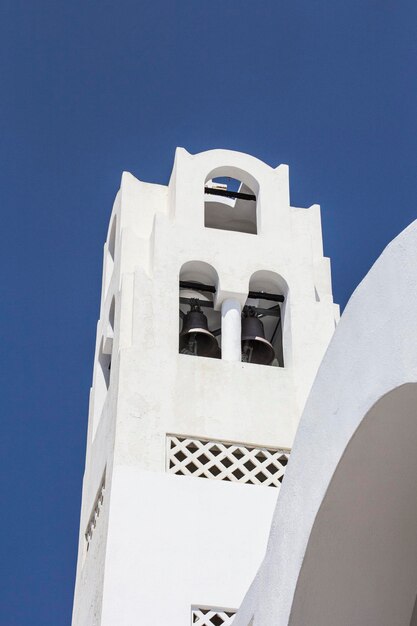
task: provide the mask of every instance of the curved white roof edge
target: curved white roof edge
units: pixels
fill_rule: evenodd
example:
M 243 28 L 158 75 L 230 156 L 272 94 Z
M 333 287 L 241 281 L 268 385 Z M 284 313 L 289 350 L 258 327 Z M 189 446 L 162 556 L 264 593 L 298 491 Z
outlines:
M 234 621 L 234 626 L 331 626 L 374 626 L 410 626 L 417 588 L 417 460 L 417 384 L 417 361 L 417 224 L 416 220 L 389 244 L 351 297 L 323 360 L 302 416 L 284 481 L 273 518 L 266 555 L 259 571 Z
M 184 152 L 195 158 L 208 159 L 212 159 L 217 162 L 223 159 L 241 160 L 251 164 L 251 167 L 256 166 L 265 167 L 269 169 L 276 169 L 286 164 L 281 164 L 275 167 L 271 166 L 263 160 L 248 153 L 230 149 L 220 148 L 209 149 L 198 153 L 192 153 L 182 147 L 177 147 L 175 152 Z

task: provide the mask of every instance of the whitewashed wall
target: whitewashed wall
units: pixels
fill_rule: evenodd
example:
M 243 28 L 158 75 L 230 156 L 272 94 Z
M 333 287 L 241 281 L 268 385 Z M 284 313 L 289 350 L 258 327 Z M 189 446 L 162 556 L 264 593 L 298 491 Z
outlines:
M 178 148 L 169 187 L 144 183 L 125 172 L 115 201 L 104 256 L 103 289 L 90 408 L 73 626 L 152 624 L 187 624 L 194 603 L 236 608 L 262 559 L 277 489 L 166 475 L 166 433 L 290 449 L 308 392 L 337 322 L 338 310 L 332 299 L 329 260 L 323 257 L 319 206 L 303 209 L 289 207 L 288 167 L 282 165 L 275 169 L 250 156 L 220 149 L 194 155 Z M 245 304 L 251 277 L 275 273 L 286 298 L 283 324 L 285 368 L 178 355 L 178 285 L 181 266 L 190 262 L 210 264 L 217 278 L 216 309 L 230 296 Z M 238 177 L 257 193 L 258 235 L 204 227 L 204 184 L 208 177 L 227 175 Z M 84 545 L 84 533 L 105 465 L 106 488 L 102 507 L 87 556 Z M 110 385 L 107 392 L 100 363 L 112 351 Z M 114 330 L 108 320 L 113 297 L 116 301 Z
M 273 518 L 265 559 L 246 596 L 235 622 L 234 626 L 257 626 L 334 626 L 366 625 L 371 626 L 408 626 L 416 621 L 417 565 L 417 454 L 417 221 L 391 242 L 354 293 L 346 308 L 319 370 L 299 426 L 292 454 Z

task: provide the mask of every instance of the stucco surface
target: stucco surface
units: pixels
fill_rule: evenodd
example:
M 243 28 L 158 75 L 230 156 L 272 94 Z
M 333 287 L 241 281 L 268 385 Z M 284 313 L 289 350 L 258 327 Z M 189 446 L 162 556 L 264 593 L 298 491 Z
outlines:
M 167 475 L 167 434 L 278 448 L 291 448 L 304 403 L 338 319 L 338 307 L 333 303 L 329 260 L 323 256 L 319 206 L 303 209 L 290 207 L 288 169 L 285 165 L 273 168 L 249 155 L 225 150 L 215 150 L 194 155 L 178 147 L 169 186 L 147 184 L 124 172 L 111 217 L 104 252 L 102 293 L 90 404 L 73 626 L 168 623 L 182 626 L 193 605 L 200 602 L 236 608 L 261 560 L 266 545 L 270 516 L 278 490 L 227 484 L 220 481 Z M 215 359 L 179 354 L 179 279 L 208 282 L 216 288 L 212 309 L 220 318 L 223 302 L 236 302 L 222 329 L 223 359 Z M 283 295 L 282 326 L 284 368 L 239 362 L 239 307 L 245 305 L 250 287 Z M 256 194 L 257 234 L 204 227 L 205 182 L 216 176 L 235 176 Z M 105 502 L 86 556 L 84 533 L 105 467 L 106 478 Z M 192 570 L 192 581 L 175 594 L 172 590 L 180 587 L 179 578 Z M 154 613 L 157 603 L 166 602 L 171 618 Z M 246 559 L 241 551 L 243 544 L 251 553 Z M 222 575 L 227 562 L 227 583 Z
M 145 473 L 134 467 L 117 467 L 113 476 L 101 623 L 105 626 L 132 626 L 137 623 L 146 626 L 158 626 L 172 624 L 188 626 L 192 604 L 199 606 L 220 606 L 237 609 L 253 573 L 259 566 L 266 546 L 267 534 L 276 500 L 276 490 L 268 487 L 260 487 L 158 473 Z M 244 552 L 240 549 L 244 543 L 248 549 Z
M 410 626 L 417 588 L 417 486 L 416 480 L 417 410 L 417 222 L 413 222 L 386 249 L 357 289 L 348 304 L 323 360 L 300 422 L 287 472 L 274 515 L 265 559 L 245 598 L 235 622 L 236 626 L 246 626 L 254 616 L 254 626 L 329 626 L 336 623 L 340 626 Z

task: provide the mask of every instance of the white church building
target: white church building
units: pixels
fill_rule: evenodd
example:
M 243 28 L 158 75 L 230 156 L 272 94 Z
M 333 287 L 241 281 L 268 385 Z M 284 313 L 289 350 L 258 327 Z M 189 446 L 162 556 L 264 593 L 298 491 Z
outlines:
M 113 206 L 104 254 L 102 292 L 90 403 L 73 619 L 72 626 L 218 626 L 231 624 L 264 556 L 274 510 L 304 405 L 338 320 L 338 306 L 333 303 L 329 259 L 323 256 L 319 205 L 301 208 L 290 206 L 288 166 L 273 168 L 249 155 L 222 149 L 193 155 L 179 147 L 168 186 L 146 183 L 125 172 Z
M 125 172 L 114 204 L 104 251 L 102 291 L 91 392 L 72 626 L 417 626 L 417 221 L 392 241 L 354 293 L 338 325 L 339 308 L 333 303 L 329 260 L 323 256 L 319 206 L 301 208 L 290 206 L 287 166 L 272 168 L 249 155 L 216 149 L 195 155 L 178 148 L 169 186 L 144 183 Z

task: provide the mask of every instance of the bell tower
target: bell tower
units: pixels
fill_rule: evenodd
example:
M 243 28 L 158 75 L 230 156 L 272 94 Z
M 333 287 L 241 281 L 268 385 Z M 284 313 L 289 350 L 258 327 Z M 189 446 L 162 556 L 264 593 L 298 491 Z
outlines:
M 304 403 L 338 319 L 338 307 L 333 303 L 329 260 L 323 256 L 319 206 L 302 208 L 290 207 L 287 165 L 272 168 L 250 155 L 224 150 L 214 150 L 194 155 L 178 147 L 169 186 L 144 183 L 125 172 L 114 203 L 104 254 L 102 292 L 90 402 L 73 619 L 72 626 L 187 626 L 216 626 L 232 624 L 234 615 L 263 558 L 273 510 Z

